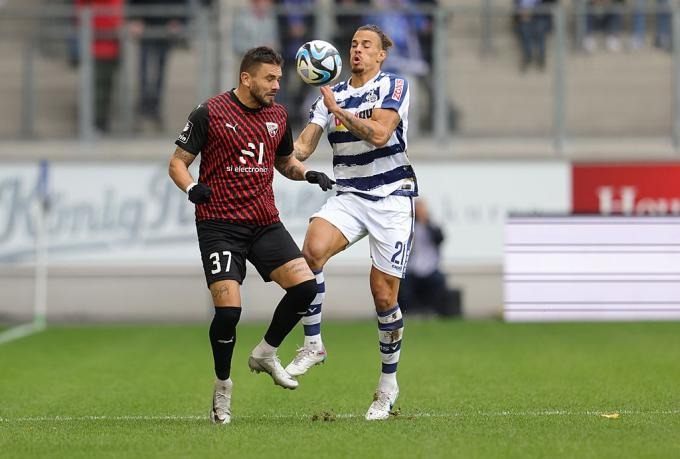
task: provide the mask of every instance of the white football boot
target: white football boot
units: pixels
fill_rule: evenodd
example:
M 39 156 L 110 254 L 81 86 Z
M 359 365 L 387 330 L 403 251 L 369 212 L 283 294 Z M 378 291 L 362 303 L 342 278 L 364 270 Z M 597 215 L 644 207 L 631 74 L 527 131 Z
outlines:
M 322 347 L 319 351 L 309 346 L 304 346 L 296 350 L 297 354 L 293 360 L 285 369 L 287 373 L 294 377 L 300 376 L 306 373 L 313 366 L 324 363 L 327 356 L 326 350 Z
M 278 357 L 275 353 L 273 356 L 259 357 L 252 355 L 249 357 L 248 364 L 250 370 L 257 373 L 264 372 L 270 375 L 276 385 L 292 390 L 298 388 L 298 383 L 282 366 Z
M 383 420 L 389 418 L 391 410 L 399 394 L 398 388 L 393 391 L 384 391 L 379 389 L 375 392 L 372 403 L 369 408 L 365 416 L 365 420 Z
M 230 379 L 225 381 L 217 379 L 215 383 L 213 396 L 212 409 L 210 415 L 211 421 L 216 424 L 228 424 L 231 420 L 231 399 L 233 383 Z

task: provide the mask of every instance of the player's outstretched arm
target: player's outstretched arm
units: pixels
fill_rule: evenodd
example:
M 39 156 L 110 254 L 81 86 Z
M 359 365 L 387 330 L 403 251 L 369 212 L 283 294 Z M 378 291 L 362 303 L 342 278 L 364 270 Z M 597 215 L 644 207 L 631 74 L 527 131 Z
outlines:
M 315 150 L 320 140 L 323 131 L 322 127 L 314 123 L 308 123 L 294 143 L 294 157 L 300 161 L 305 161 Z
M 211 195 L 211 189 L 206 185 L 195 182 L 188 169 L 197 156 L 186 151 L 179 147 L 177 147 L 169 162 L 169 175 L 178 188 L 187 193 L 190 201 L 197 203 L 203 203 L 208 201 Z
M 333 114 L 353 135 L 378 147 L 384 146 L 389 140 L 394 132 L 400 121 L 400 116 L 395 110 L 389 109 L 374 109 L 371 118 L 367 119 L 360 119 L 350 112 L 339 107 L 330 88 L 324 85 L 321 89 L 324 102 L 329 112 Z
M 301 162 L 292 154 L 285 156 L 276 156 L 275 163 L 275 168 L 284 176 L 295 181 L 305 180 L 310 183 L 318 184 L 323 191 L 330 190 L 335 182 L 322 172 L 307 170 Z

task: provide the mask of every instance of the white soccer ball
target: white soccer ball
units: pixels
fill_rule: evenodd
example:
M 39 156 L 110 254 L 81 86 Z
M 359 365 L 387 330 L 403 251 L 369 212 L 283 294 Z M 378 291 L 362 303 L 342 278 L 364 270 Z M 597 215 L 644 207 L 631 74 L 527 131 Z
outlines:
M 342 67 L 342 60 L 336 48 L 331 44 L 322 40 L 312 40 L 301 46 L 297 52 L 296 57 L 296 66 L 297 72 L 304 82 L 313 86 L 319 86 L 326 85 L 332 82 L 340 75 Z

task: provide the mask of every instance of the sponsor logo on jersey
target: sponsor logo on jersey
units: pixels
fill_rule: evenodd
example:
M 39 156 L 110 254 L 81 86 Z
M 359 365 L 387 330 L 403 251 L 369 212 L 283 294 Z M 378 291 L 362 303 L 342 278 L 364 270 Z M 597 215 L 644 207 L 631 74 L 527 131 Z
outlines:
M 248 173 L 246 174 L 255 173 L 269 173 L 269 168 L 265 166 L 256 166 L 240 165 L 225 165 L 225 172 L 236 173 Z
M 191 121 L 187 121 L 187 123 L 178 137 L 179 141 L 186 144 L 190 138 L 193 126 L 192 122 Z
M 335 131 L 348 131 L 348 130 L 341 121 L 337 118 L 333 116 L 335 128 Z
M 231 129 L 235 132 L 236 132 L 236 127 L 237 129 L 238 124 L 236 123 L 232 125 L 232 124 L 227 122 L 226 124 L 225 122 L 225 127 Z
M 402 79 L 396 79 L 395 82 L 395 87 L 392 95 L 392 99 L 399 102 L 402 96 L 404 85 L 404 80 Z
M 273 122 L 265 122 L 269 134 L 271 137 L 275 137 L 278 132 L 278 124 Z
M 356 117 L 362 119 L 369 119 L 372 117 L 373 109 L 374 108 L 368 108 L 370 109 L 363 110 L 355 114 Z

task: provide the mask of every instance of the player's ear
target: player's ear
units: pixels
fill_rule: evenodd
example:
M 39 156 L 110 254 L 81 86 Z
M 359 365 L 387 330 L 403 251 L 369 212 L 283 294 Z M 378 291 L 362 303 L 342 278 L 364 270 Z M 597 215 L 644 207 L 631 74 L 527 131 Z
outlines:
M 240 80 L 243 85 L 247 87 L 250 87 L 251 76 L 250 75 L 248 72 L 241 72 L 240 76 Z
M 387 56 L 387 54 L 386 50 L 383 49 L 379 51 L 378 56 L 378 61 L 381 65 Z

